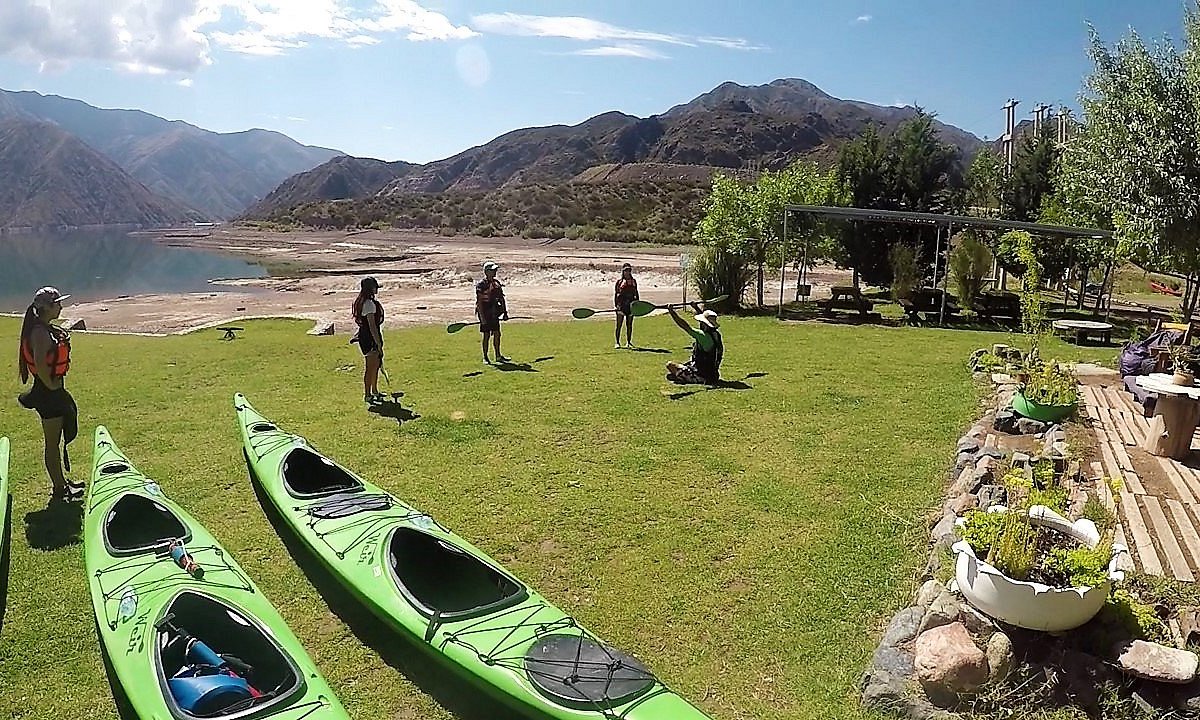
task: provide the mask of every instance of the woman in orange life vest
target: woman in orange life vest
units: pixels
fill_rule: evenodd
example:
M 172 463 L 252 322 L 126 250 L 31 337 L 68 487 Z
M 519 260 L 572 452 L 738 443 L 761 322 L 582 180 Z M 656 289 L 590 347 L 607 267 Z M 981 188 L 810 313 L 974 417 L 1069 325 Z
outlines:
M 33 381 L 32 388 L 18 397 L 22 406 L 38 411 L 44 431 L 44 461 L 53 486 L 53 499 L 81 500 L 84 489 L 83 483 L 71 483 L 65 477 L 58 453 L 59 441 L 63 440 L 63 459 L 69 472 L 70 466 L 65 447 L 77 434 L 77 408 L 73 399 L 64 386 L 64 379 L 70 364 L 69 334 L 63 328 L 50 324 L 61 315 L 63 300 L 68 297 L 52 287 L 43 287 L 37 291 L 25 314 L 21 330 L 19 352 L 19 372 L 22 383 Z
M 631 263 L 625 263 L 622 267 L 622 274 L 616 283 L 614 293 L 614 307 L 616 311 L 615 343 L 614 349 L 621 348 L 620 337 L 623 320 L 626 324 L 626 343 L 629 348 L 633 348 L 632 339 L 633 318 L 631 306 L 633 302 L 640 299 L 636 281 L 633 277 Z
M 357 342 L 365 359 L 364 378 L 364 401 L 368 403 L 382 402 L 385 396 L 378 392 L 378 378 L 383 359 L 383 340 L 381 330 L 384 319 L 384 313 L 381 305 L 375 297 L 380 285 L 374 277 L 365 277 L 360 284 L 360 291 L 352 306 L 352 311 L 358 330 L 351 342 Z

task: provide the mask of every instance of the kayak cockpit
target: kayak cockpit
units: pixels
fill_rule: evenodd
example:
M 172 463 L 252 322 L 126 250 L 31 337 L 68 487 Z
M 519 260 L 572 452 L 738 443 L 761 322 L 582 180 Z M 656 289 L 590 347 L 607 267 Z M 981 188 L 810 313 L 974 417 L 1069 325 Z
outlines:
M 299 498 L 314 498 L 335 494 L 361 491 L 364 487 L 362 482 L 328 459 L 306 448 L 295 448 L 288 453 L 283 462 L 282 469 L 283 482 L 290 495 Z
M 415 608 L 427 616 L 437 615 L 446 620 L 466 618 L 499 610 L 521 602 L 527 597 L 527 590 L 520 582 L 451 543 L 415 529 L 400 527 L 393 532 L 388 547 L 388 558 L 395 582 L 402 593 Z
M 235 608 L 212 597 L 185 590 L 171 602 L 163 616 L 156 624 L 155 659 L 160 675 L 160 688 L 174 716 L 178 718 L 234 718 L 260 713 L 264 708 L 284 701 L 304 688 L 303 678 L 292 661 L 260 625 Z
M 191 537 L 191 531 L 171 510 L 161 503 L 140 494 L 125 494 L 113 505 L 105 519 L 103 529 L 105 545 L 112 555 L 128 555 L 160 550 L 165 545 L 174 540 L 188 541 Z

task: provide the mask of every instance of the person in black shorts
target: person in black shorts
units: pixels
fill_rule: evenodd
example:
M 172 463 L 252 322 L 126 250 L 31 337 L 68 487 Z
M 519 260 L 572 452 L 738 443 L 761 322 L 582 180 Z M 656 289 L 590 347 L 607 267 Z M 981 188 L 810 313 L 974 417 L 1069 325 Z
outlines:
M 632 339 L 633 318 L 632 309 L 632 303 L 640 299 L 636 280 L 633 277 L 631 263 L 625 263 L 622 267 L 622 274 L 616 283 L 614 293 L 614 307 L 616 311 L 615 343 L 613 348 L 618 350 L 621 346 L 620 339 L 623 321 L 626 325 L 626 343 L 629 348 L 633 348 Z
M 44 431 L 44 463 L 52 483 L 52 499 L 73 501 L 83 499 L 84 484 L 67 481 L 63 467 L 71 471 L 66 446 L 76 437 L 78 430 L 78 409 L 64 382 L 70 363 L 70 349 L 69 332 L 51 323 L 61 317 L 62 301 L 70 297 L 51 287 L 43 287 L 36 292 L 31 305 L 27 308 L 22 325 L 19 348 L 19 375 L 23 384 L 32 378 L 32 387 L 17 398 L 21 405 L 38 413 Z M 63 446 L 61 464 L 58 447 L 61 439 Z
M 668 380 L 680 384 L 699 384 L 713 386 L 721 384 L 719 370 L 723 357 L 724 348 L 717 314 L 711 310 L 701 310 L 699 304 L 691 303 L 692 307 L 698 313 L 693 317 L 699 324 L 699 329 L 694 329 L 680 317 L 674 307 L 669 307 L 668 311 L 676 324 L 693 339 L 691 359 L 685 363 L 667 362 L 666 367 Z
M 370 404 L 382 402 L 384 397 L 378 390 L 378 378 L 383 359 L 383 340 L 381 330 L 384 319 L 384 311 L 376 296 L 380 284 L 374 277 L 366 277 L 360 283 L 360 291 L 352 306 L 352 313 L 359 330 L 350 342 L 357 342 L 364 357 L 365 364 L 363 381 L 364 385 L 364 401 Z
M 481 344 L 484 363 L 490 363 L 488 352 L 488 343 L 491 338 L 495 354 L 495 359 L 499 362 L 506 362 L 510 359 L 501 354 L 501 321 L 509 319 L 502 284 L 495 278 L 499 267 L 495 262 L 488 261 L 484 265 L 485 278 L 476 284 L 476 313 L 482 338 Z

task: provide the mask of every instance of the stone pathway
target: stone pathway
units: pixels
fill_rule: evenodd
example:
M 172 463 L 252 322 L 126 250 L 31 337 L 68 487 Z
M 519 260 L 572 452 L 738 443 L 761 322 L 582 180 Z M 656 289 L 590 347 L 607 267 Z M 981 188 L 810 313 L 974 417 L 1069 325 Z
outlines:
M 1136 570 L 1147 574 L 1173 577 L 1177 580 L 1195 582 L 1200 576 L 1200 471 L 1172 459 L 1153 456 L 1140 449 L 1150 425 L 1133 398 L 1120 387 L 1081 384 L 1081 400 L 1099 444 L 1101 461 L 1090 464 L 1094 477 L 1118 478 L 1120 487 L 1114 491 L 1101 482 L 1096 484 L 1099 499 L 1118 515 L 1119 521 L 1116 541 L 1129 547 Z M 1139 476 L 1134 463 L 1135 457 L 1140 465 L 1151 468 L 1155 477 L 1152 482 L 1148 471 Z

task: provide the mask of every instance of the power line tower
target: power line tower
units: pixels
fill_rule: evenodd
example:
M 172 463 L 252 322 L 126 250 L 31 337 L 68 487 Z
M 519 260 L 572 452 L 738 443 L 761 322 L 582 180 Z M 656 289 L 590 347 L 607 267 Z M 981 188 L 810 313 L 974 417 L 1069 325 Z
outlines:
M 1015 124 L 1015 107 L 1021 102 L 1015 99 L 1010 99 L 1003 107 L 1006 112 L 1006 129 L 1001 138 L 1005 161 L 1006 175 L 1010 175 L 1012 171 Z
M 1040 137 L 1040 129 L 1043 121 L 1048 119 L 1046 111 L 1052 108 L 1051 106 L 1044 103 L 1039 103 L 1034 109 L 1034 127 L 1035 139 Z

